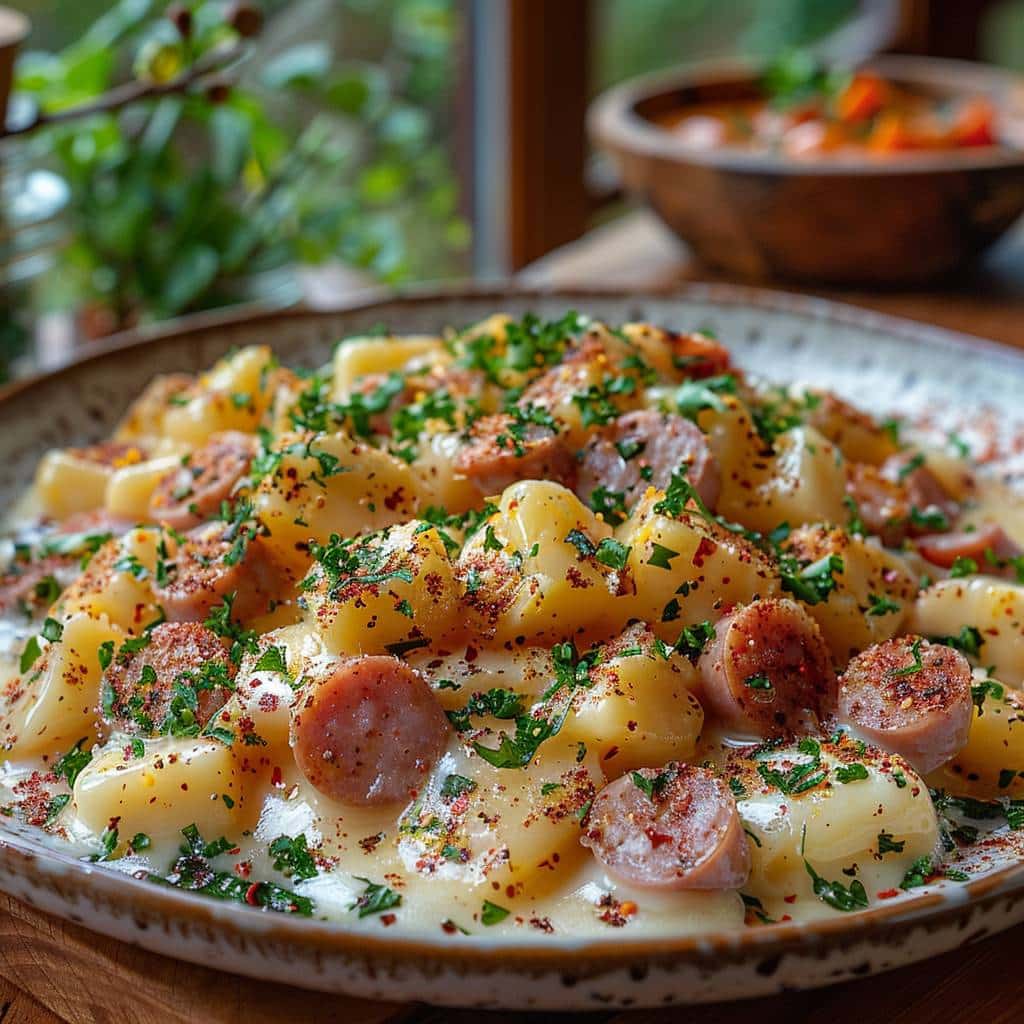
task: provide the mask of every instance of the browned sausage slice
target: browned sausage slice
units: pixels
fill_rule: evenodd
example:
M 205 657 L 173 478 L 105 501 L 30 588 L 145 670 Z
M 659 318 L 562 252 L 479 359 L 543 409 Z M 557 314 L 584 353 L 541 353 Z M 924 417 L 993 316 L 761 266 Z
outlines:
M 57 580 L 57 585 L 61 591 L 76 574 L 74 570 L 80 561 L 78 556 L 51 555 L 26 561 L 14 560 L 7 571 L 0 575 L 0 614 L 7 613 L 17 607 L 31 614 L 33 610 L 48 606 L 55 599 L 51 594 L 51 577 Z
M 366 656 L 342 660 L 322 679 L 312 681 L 292 712 L 291 742 L 296 763 L 310 784 L 323 794 L 344 804 L 367 806 L 395 803 L 413 798 L 446 747 L 452 728 L 425 680 L 400 659 L 389 656 Z
M 717 502 L 721 481 L 717 465 L 701 430 L 693 422 L 673 414 L 662 414 L 652 410 L 638 410 L 622 415 L 606 430 L 592 437 L 583 450 L 576 490 L 582 500 L 589 503 L 592 494 L 599 487 L 624 494 L 626 507 L 631 507 L 649 485 L 665 491 L 673 474 L 686 467 L 687 477 L 707 506 L 713 509 Z
M 846 465 L 846 490 L 856 506 L 858 514 L 868 533 L 878 536 L 887 547 L 898 547 L 909 534 L 910 503 L 904 488 L 883 476 L 879 467 L 865 463 L 851 462 Z
M 534 423 L 519 424 L 511 415 L 501 414 L 482 418 L 474 423 L 470 440 L 456 457 L 455 469 L 472 480 L 484 496 L 498 494 L 515 481 L 527 479 L 552 480 L 570 485 L 575 477 L 575 460 L 558 435 L 549 427 Z
M 821 722 L 835 709 L 836 679 L 828 649 L 816 623 L 798 602 L 787 599 L 762 599 L 737 609 L 715 624 L 715 639 L 699 660 L 705 704 L 729 727 L 759 737 L 818 731 Z
M 740 888 L 748 879 L 751 867 L 750 851 L 735 802 L 727 786 L 707 769 L 671 763 L 659 771 L 644 769 L 623 776 L 597 793 L 580 838 L 612 875 L 637 886 L 670 890 L 724 890 Z
M 728 349 L 710 336 L 698 333 L 669 333 L 673 365 L 687 377 L 696 378 L 703 378 L 720 375 L 729 371 L 731 366 L 731 357 Z
M 240 544 L 237 535 L 233 537 L 224 523 L 213 522 L 197 528 L 189 533 L 173 559 L 166 581 L 154 586 L 154 594 L 170 622 L 199 622 L 205 619 L 213 607 L 223 602 L 226 596 L 234 594 L 233 617 L 244 622 L 268 612 L 272 601 L 286 583 L 283 572 L 273 559 L 260 535 Z
M 939 512 L 951 524 L 959 512 L 959 505 L 950 497 L 932 471 L 922 464 L 920 454 L 907 451 L 899 453 L 885 460 L 880 468 L 881 476 L 901 486 L 906 494 L 909 505 L 920 512 Z M 921 529 L 911 523 L 911 533 L 921 533 Z
M 949 647 L 909 636 L 892 639 L 870 647 L 852 660 L 840 680 L 839 716 L 869 742 L 901 755 L 921 774 L 930 772 L 955 756 L 966 744 L 972 718 L 971 669 L 963 655 Z
M 145 735 L 186 731 L 195 726 L 203 728 L 228 699 L 235 671 L 224 642 L 206 627 L 195 623 L 164 623 L 152 630 L 141 647 L 144 637 L 130 643 L 130 647 L 116 653 L 102 676 L 104 719 L 124 732 Z
M 153 520 L 180 531 L 188 529 L 215 516 L 224 500 L 229 498 L 235 485 L 247 472 L 259 445 L 254 436 L 235 431 L 228 431 L 211 436 L 206 445 L 195 451 L 181 467 L 169 473 L 160 480 L 150 499 L 150 514 Z
M 86 447 L 69 449 L 70 453 L 80 460 L 108 467 L 116 468 L 141 462 L 146 458 L 146 453 L 143 448 L 133 442 L 104 441 Z
M 1005 561 L 1021 556 L 1022 549 L 1009 537 L 1000 525 L 986 522 L 971 532 L 959 532 L 921 536 L 917 541 L 917 547 L 922 556 L 933 564 L 949 569 L 959 557 L 973 559 L 978 565 L 980 572 L 994 574 L 1003 570 Z

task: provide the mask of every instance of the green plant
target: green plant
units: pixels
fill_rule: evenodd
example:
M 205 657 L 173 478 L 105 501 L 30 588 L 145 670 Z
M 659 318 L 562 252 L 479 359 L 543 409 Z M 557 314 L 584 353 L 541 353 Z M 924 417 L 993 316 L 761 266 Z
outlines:
M 36 159 L 60 173 L 69 184 L 69 240 L 45 286 L 47 305 L 99 304 L 116 326 L 222 304 L 240 297 L 242 283 L 254 273 L 293 264 L 338 260 L 390 282 L 453 272 L 468 232 L 457 214 L 457 186 L 443 144 L 448 55 L 454 20 L 451 0 L 388 0 L 373 5 L 376 36 L 372 59 L 342 61 L 329 42 L 300 42 L 269 56 L 248 41 L 258 29 L 258 12 L 248 4 L 199 0 L 185 5 L 123 0 L 74 43 L 58 54 L 26 53 L 18 63 L 16 89 L 47 115 L 93 101 L 126 78 L 167 94 L 145 97 L 122 108 L 58 123 L 41 123 L 29 141 Z M 366 16 L 361 0 L 334 4 L 338 15 Z

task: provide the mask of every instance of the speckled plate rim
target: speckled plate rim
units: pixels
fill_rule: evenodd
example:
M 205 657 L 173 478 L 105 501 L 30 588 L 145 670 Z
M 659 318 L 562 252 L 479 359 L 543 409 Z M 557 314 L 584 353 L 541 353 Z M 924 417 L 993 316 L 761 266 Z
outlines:
M 921 958 L 1024 919 L 1024 863 L 1006 866 L 966 883 L 946 884 L 915 898 L 901 898 L 863 912 L 805 924 L 783 923 L 741 931 L 723 931 L 694 936 L 634 938 L 618 933 L 608 939 L 574 939 L 563 936 L 521 940 L 485 939 L 476 943 L 349 931 L 327 922 L 266 914 L 256 909 L 204 899 L 94 866 L 45 845 L 20 828 L 0 823 L 0 890 L 90 928 L 90 911 L 130 919 L 137 926 L 126 940 L 183 959 L 204 963 L 201 950 L 168 950 L 166 943 L 146 939 L 149 922 L 171 923 L 184 938 L 192 928 L 225 938 L 233 948 L 244 948 L 246 940 L 263 939 L 319 957 L 341 956 L 364 967 L 372 978 L 381 966 L 400 964 L 414 972 L 453 969 L 457 974 L 486 975 L 499 971 L 570 972 L 576 978 L 598 977 L 624 969 L 634 973 L 642 966 L 693 967 L 718 971 L 725 965 L 771 964 L 790 954 L 819 956 L 865 942 L 885 947 L 918 929 L 961 935 L 932 949 L 903 954 L 870 970 L 874 971 Z M 122 358 L 158 341 L 197 339 L 220 328 L 259 327 L 294 319 L 370 313 L 376 307 L 417 308 L 464 299 L 491 303 L 496 310 L 509 300 L 524 302 L 564 298 L 565 303 L 585 310 L 587 300 L 704 302 L 785 313 L 820 324 L 845 325 L 1004 364 L 1016 374 L 1024 373 L 1024 354 L 983 339 L 827 300 L 736 285 L 694 284 L 681 288 L 644 292 L 578 288 L 544 289 L 492 286 L 415 290 L 397 296 L 372 292 L 349 304 L 326 310 L 295 308 L 262 312 L 202 314 L 169 325 L 113 338 L 58 371 L 14 384 L 0 392 L 0 422 L 8 402 L 55 378 L 72 376 L 83 366 Z M 718 992 L 717 999 L 769 991 L 768 972 L 756 967 L 763 979 L 750 989 Z M 808 977 L 810 986 L 862 973 L 852 968 L 825 978 Z M 435 992 L 429 997 L 439 1003 L 464 1004 L 471 1000 Z M 992 912 L 993 920 L 969 931 L 974 913 Z M 488 1005 L 519 1006 L 529 1001 L 512 994 Z M 283 981 L 320 988 L 323 978 L 296 977 Z M 348 981 L 341 987 L 367 994 L 366 987 Z M 244 960 L 229 967 L 238 973 L 247 973 Z M 593 1005 L 568 998 L 564 1005 Z

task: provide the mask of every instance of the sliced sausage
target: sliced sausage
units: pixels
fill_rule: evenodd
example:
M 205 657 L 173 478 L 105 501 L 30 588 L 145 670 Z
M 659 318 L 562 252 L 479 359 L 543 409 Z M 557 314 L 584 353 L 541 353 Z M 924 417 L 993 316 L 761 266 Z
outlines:
M 898 484 L 884 477 L 877 466 L 856 462 L 849 462 L 846 471 L 846 491 L 856 505 L 858 515 L 869 533 L 879 537 L 887 547 L 898 547 L 908 535 L 909 527 L 910 504 L 905 489 Z
M 707 769 L 672 763 L 659 771 L 645 769 L 627 774 L 603 788 L 595 797 L 580 839 L 611 874 L 632 885 L 667 890 L 724 890 L 740 888 L 748 879 L 751 867 L 749 847 L 733 796 L 725 784 Z
M 197 450 L 178 468 L 164 476 L 157 485 L 150 499 L 150 514 L 152 519 L 178 531 L 186 530 L 217 515 L 222 501 L 229 499 L 235 485 L 246 474 L 258 448 L 258 442 L 255 436 L 235 431 L 228 431 L 212 435 L 207 444 Z
M 708 507 L 713 509 L 717 502 L 721 481 L 717 465 L 701 430 L 691 421 L 673 414 L 662 414 L 653 410 L 637 410 L 618 417 L 610 427 L 592 437 L 582 451 L 576 491 L 583 501 L 589 503 L 592 493 L 599 487 L 624 494 L 626 506 L 630 508 L 649 486 L 665 491 L 673 474 L 685 468 L 688 479 Z
M 1005 561 L 1022 555 L 1022 549 L 1009 537 L 1000 525 L 986 522 L 971 532 L 956 532 L 944 534 L 925 535 L 917 539 L 917 547 L 922 556 L 930 562 L 944 568 L 950 568 L 958 558 L 969 558 L 974 560 L 982 573 L 995 574 L 1005 570 Z
M 405 663 L 392 656 L 362 656 L 342 660 L 322 679 L 314 680 L 291 712 L 291 744 L 297 765 L 309 783 L 326 796 L 345 804 L 369 806 L 401 802 L 414 796 L 445 749 L 453 729 L 426 681 Z
M 104 441 L 90 446 L 67 450 L 78 459 L 103 466 L 116 468 L 141 462 L 146 458 L 146 451 L 133 442 Z
M 228 595 L 235 595 L 232 612 L 234 618 L 244 622 L 269 612 L 271 602 L 285 584 L 284 573 L 271 556 L 262 538 L 258 535 L 240 544 L 237 536 L 224 523 L 210 523 L 192 530 L 177 551 L 165 582 L 154 585 L 154 594 L 170 622 L 198 622 L 206 619 L 212 608 L 223 602 Z
M 103 712 L 108 723 L 129 734 L 152 735 L 204 727 L 228 699 L 235 670 L 224 642 L 209 629 L 196 623 L 163 623 L 151 631 L 145 644 L 136 650 L 139 642 L 130 642 L 129 648 L 117 652 L 103 674 Z
M 869 533 L 877 535 L 887 547 L 899 547 L 908 536 L 923 535 L 937 528 L 928 521 L 930 516 L 940 524 L 951 522 L 959 511 L 957 504 L 951 500 L 931 472 L 922 466 L 901 474 L 909 462 L 904 452 L 886 460 L 881 467 L 856 462 L 847 464 L 846 490 L 855 502 L 860 517 Z
M 777 736 L 816 731 L 834 709 L 836 697 L 836 678 L 829 651 L 817 624 L 800 604 L 790 599 L 771 599 L 757 600 L 732 612 L 715 625 L 715 638 L 698 662 L 706 706 L 729 727 L 756 736 Z
M 954 757 L 966 744 L 972 718 L 971 669 L 963 655 L 949 647 L 908 636 L 892 639 L 870 647 L 852 660 L 840 680 L 839 699 L 839 717 L 851 725 L 866 741 L 902 755 L 920 774 L 928 773 Z
M 50 596 L 49 577 L 55 578 L 61 591 L 77 575 L 76 568 L 79 563 L 79 556 L 50 555 L 25 561 L 15 560 L 7 571 L 0 575 L 0 614 L 5 614 L 16 608 L 21 608 L 31 613 L 33 609 L 48 606 L 54 599 Z
M 533 423 L 518 423 L 512 415 L 500 414 L 482 418 L 474 423 L 469 441 L 458 454 L 455 463 L 456 471 L 470 479 L 484 496 L 498 494 L 515 481 L 529 479 L 551 480 L 569 485 L 574 481 L 576 469 L 575 459 L 555 431 L 546 426 Z
M 374 434 L 387 436 L 393 432 L 392 419 L 400 408 L 422 401 L 427 397 L 443 392 L 456 401 L 478 396 L 485 390 L 486 378 L 482 372 L 453 365 L 437 365 L 429 368 L 407 372 L 402 379 L 400 388 L 382 392 L 388 401 L 382 406 L 379 400 L 374 401 L 384 388 L 388 390 L 393 374 L 374 373 L 361 376 L 354 384 L 354 392 L 371 401 L 367 416 L 367 428 Z
M 948 522 L 952 522 L 959 513 L 959 506 L 948 494 L 933 473 L 924 465 L 916 465 L 920 460 L 920 454 L 908 451 L 897 453 L 884 461 L 880 470 L 883 477 L 903 487 L 909 504 L 920 512 L 940 511 Z M 920 529 L 915 529 L 911 523 L 911 532 L 925 532 Z
M 680 333 L 668 332 L 668 338 L 671 348 L 673 366 L 688 378 L 703 378 L 720 375 L 729 371 L 731 364 L 731 357 L 728 349 L 716 340 L 702 333 Z
M 55 529 L 55 534 L 62 535 L 81 533 L 92 535 L 110 534 L 114 536 L 119 536 L 129 531 L 135 525 L 134 521 L 115 516 L 104 508 L 85 512 L 74 513 L 62 520 Z

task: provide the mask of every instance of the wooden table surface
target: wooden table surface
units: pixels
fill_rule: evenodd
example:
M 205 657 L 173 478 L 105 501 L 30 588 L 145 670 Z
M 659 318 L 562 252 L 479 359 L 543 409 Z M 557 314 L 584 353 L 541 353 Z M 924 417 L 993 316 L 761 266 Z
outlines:
M 343 1020 L 348 1024 L 481 1024 L 481 1012 L 438 1009 L 418 1004 L 384 1004 L 324 995 L 237 977 L 150 954 L 48 916 L 0 894 L 0 1024 L 156 1024 L 191 1021 L 230 1024 Z M 1023 926 L 928 962 L 823 990 L 791 993 L 751 1003 L 716 1004 L 704 1007 L 590 1014 L 586 1020 L 606 1024 L 737 1024 L 754 1020 L 799 1023 L 812 1018 L 832 1024 L 961 1024 L 1007 1024 L 1024 1020 L 1024 972 L 1019 968 Z M 1006 242 L 979 272 L 930 292 L 863 293 L 814 290 L 815 294 L 967 332 L 1024 348 L 1024 229 Z M 523 280 L 546 284 L 650 288 L 697 280 L 722 280 L 694 265 L 685 251 L 650 215 L 636 212 L 605 226 L 527 269 Z M 525 1024 L 551 1018 L 543 1014 L 494 1013 L 483 1018 L 496 1024 Z

